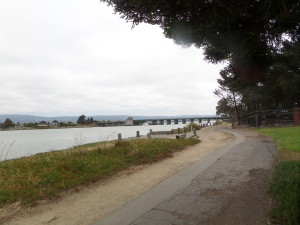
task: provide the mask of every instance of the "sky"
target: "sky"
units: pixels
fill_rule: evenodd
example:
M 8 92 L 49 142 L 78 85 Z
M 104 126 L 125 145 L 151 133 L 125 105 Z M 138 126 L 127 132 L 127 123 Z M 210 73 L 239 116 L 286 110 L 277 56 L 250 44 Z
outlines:
M 215 109 L 218 99 L 212 92 L 218 87 L 219 70 L 225 65 L 214 65 L 203 60 L 202 50 L 194 47 L 187 48 L 174 44 L 173 40 L 164 37 L 162 29 L 157 26 L 141 24 L 132 29 L 132 24 L 121 19 L 119 15 L 113 13 L 113 9 L 96 0 L 10 0 L 0 2 L 0 114 L 25 114 L 43 116 L 111 115 L 210 115 L 215 114 Z

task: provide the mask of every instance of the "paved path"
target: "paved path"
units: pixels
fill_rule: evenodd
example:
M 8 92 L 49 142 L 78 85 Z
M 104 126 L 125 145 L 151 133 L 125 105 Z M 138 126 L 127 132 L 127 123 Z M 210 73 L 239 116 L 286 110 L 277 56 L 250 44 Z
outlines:
M 269 204 L 268 198 L 266 193 L 269 176 L 273 161 L 273 156 L 276 151 L 276 146 L 274 142 L 264 136 L 251 131 L 241 130 L 228 130 L 223 130 L 233 134 L 237 137 L 233 144 L 216 152 L 205 159 L 201 160 L 141 195 L 121 208 L 109 214 L 92 224 L 93 225 L 197 225 L 205 224 L 206 225 L 262 225 L 267 223 L 267 215 Z

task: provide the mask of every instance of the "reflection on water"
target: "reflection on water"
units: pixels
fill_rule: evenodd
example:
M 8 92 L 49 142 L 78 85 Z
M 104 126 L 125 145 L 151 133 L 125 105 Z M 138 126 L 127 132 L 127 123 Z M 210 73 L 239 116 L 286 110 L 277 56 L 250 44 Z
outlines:
M 151 128 L 154 131 L 163 131 L 184 127 L 184 124 L 163 125 L 143 126 L 136 126 L 104 127 L 82 128 L 55 129 L 33 130 L 0 131 L 0 153 L 1 157 L 0 160 L 9 159 L 32 155 L 38 153 L 56 150 L 66 149 L 71 147 L 88 143 L 103 141 L 113 140 L 117 139 L 117 134 L 121 133 L 123 138 L 133 137 L 136 136 L 136 131 L 140 131 L 140 135 L 146 135 Z

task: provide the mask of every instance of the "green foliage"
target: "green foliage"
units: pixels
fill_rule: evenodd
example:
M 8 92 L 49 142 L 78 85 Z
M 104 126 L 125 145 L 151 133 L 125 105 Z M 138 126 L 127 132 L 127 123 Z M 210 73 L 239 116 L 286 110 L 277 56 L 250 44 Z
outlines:
M 220 72 L 221 78 L 217 80 L 219 86 L 214 92 L 215 95 L 221 98 L 218 102 L 218 104 L 216 108 L 217 114 L 226 115 L 239 124 L 242 122 L 242 117 L 246 111 L 246 106 L 243 102 L 243 91 L 245 91 L 246 84 L 245 81 L 240 78 L 234 71 L 233 66 L 229 65 Z
M 191 129 L 191 127 L 197 129 L 195 130 L 200 130 L 201 128 L 198 124 L 194 123 L 189 123 L 186 127 L 189 132 Z
M 200 141 L 196 139 L 182 139 L 178 140 L 164 139 L 140 139 L 115 142 L 95 143 L 77 147 L 69 150 L 51 152 L 39 154 L 34 156 L 0 162 L 0 208 L 13 203 L 19 201 L 23 204 L 29 204 L 42 199 L 49 199 L 58 197 L 61 191 L 87 184 L 114 174 L 131 166 L 146 163 L 157 161 L 169 156 L 175 151 L 183 149 L 185 146 L 194 145 Z
M 85 122 L 85 115 L 81 115 L 81 117 L 80 115 L 77 121 L 77 124 L 84 124 Z
M 64 122 L 60 122 L 59 125 L 61 127 L 67 127 L 71 126 L 72 127 L 77 125 L 71 122 L 66 123 Z
M 7 118 L 2 125 L 2 128 L 6 129 L 9 128 L 16 126 L 15 125 L 12 121 L 11 119 Z
M 271 196 L 276 202 L 274 207 L 271 212 L 272 219 L 274 224 L 291 225 L 299 225 L 300 223 L 300 161 L 282 161 L 284 162 L 279 162 L 274 171 L 271 179 L 269 191 Z M 270 128 L 258 129 L 256 130 L 276 140 L 278 144 L 280 152 L 281 151 L 285 150 L 289 151 L 300 152 L 300 127 L 288 127 L 284 128 Z M 288 159 L 292 160 L 293 158 Z
M 25 127 L 34 128 L 38 127 L 38 125 L 34 123 L 30 122 L 29 123 L 25 123 L 23 126 Z
M 276 205 L 271 212 L 272 219 L 274 224 L 289 225 L 299 225 L 300 223 L 300 161 L 291 161 L 289 162 L 282 162 L 278 164 L 273 173 L 269 191 L 272 198 L 276 200 L 277 204 Z
M 204 48 L 205 59 L 211 62 L 216 63 L 223 61 L 229 61 L 235 69 L 239 75 L 243 76 L 247 80 L 257 81 L 266 75 L 266 71 L 272 62 L 272 54 L 278 51 L 284 38 L 288 36 L 295 39 L 299 35 L 300 5 L 298 0 L 267 1 L 247 0 L 240 1 L 232 0 L 223 1 L 191 0 L 145 0 L 141 1 L 137 0 L 100 0 L 114 7 L 115 12 L 121 14 L 122 18 L 133 23 L 133 26 L 144 22 L 146 23 L 159 25 L 164 31 L 165 36 L 172 39 L 178 44 L 188 46 L 193 45 Z
M 218 80 L 219 86 L 214 93 L 221 98 L 216 109 L 218 114 L 224 114 L 232 117 L 236 117 L 239 121 L 247 114 L 245 113 L 262 110 L 279 109 L 289 109 L 295 107 L 295 103 L 300 104 L 300 97 L 299 93 L 300 81 L 300 40 L 293 42 L 284 42 L 280 54 L 275 54 L 273 57 L 273 64 L 267 71 L 267 75 L 260 82 L 252 83 L 248 83 L 241 79 L 235 69 L 230 65 L 220 72 L 221 78 Z

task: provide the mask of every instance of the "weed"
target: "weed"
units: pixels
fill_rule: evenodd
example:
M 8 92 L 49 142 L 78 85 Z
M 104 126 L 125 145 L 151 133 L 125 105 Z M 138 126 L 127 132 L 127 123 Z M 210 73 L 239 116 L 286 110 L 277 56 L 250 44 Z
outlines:
M 190 130 L 193 129 L 200 130 L 201 128 L 198 124 L 194 123 L 189 123 L 186 127 L 188 131 L 192 131 Z
M 129 147 L 130 146 L 130 142 L 128 141 L 122 140 L 118 140 L 120 141 L 116 141 L 114 145 L 115 147 L 120 148 Z

